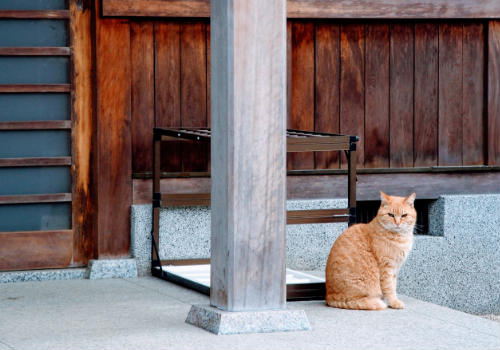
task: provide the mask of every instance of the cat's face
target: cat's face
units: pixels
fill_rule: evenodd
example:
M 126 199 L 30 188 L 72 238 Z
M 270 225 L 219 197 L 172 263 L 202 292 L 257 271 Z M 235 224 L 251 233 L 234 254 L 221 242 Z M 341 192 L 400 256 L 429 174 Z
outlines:
M 414 207 L 414 203 L 416 195 L 413 193 L 407 197 L 389 196 L 382 192 L 381 193 L 381 205 L 378 211 L 377 216 L 378 222 L 387 230 L 401 234 L 408 234 L 412 233 L 416 220 L 417 215 Z

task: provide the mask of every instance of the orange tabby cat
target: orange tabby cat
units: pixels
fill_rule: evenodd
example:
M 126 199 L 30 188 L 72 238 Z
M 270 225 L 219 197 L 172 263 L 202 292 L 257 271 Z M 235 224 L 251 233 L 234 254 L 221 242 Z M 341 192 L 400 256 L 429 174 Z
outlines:
M 326 302 L 327 306 L 350 309 L 380 310 L 388 307 L 381 297 L 385 296 L 390 307 L 398 309 L 404 308 L 404 303 L 397 298 L 396 291 L 397 274 L 411 249 L 413 242 L 413 231 L 416 220 L 416 212 L 414 208 L 415 192 L 407 197 L 388 196 L 381 191 L 381 205 L 376 216 L 370 223 L 353 225 L 341 234 L 332 246 L 326 265 Z

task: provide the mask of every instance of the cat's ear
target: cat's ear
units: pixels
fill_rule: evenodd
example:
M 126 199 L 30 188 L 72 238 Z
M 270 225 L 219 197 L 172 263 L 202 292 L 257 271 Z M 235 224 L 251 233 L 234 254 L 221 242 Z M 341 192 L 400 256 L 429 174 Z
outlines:
M 387 196 L 384 192 L 380 191 L 381 203 L 382 206 L 387 205 L 390 199 L 389 196 Z
M 413 193 L 409 195 L 405 200 L 406 203 L 411 206 L 414 206 L 414 202 L 416 197 L 416 193 Z

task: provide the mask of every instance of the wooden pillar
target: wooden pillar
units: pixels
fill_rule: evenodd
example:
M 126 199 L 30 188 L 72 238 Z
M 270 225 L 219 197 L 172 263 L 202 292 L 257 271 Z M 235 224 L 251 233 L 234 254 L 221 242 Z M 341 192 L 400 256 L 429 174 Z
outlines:
M 130 27 L 127 19 L 102 18 L 99 14 L 100 0 L 95 0 L 95 33 L 96 117 L 94 123 L 94 131 L 95 135 L 93 172 L 95 192 L 95 233 L 97 237 L 94 254 L 94 258 L 103 259 L 125 257 L 129 256 L 130 242 L 130 208 L 132 201 L 131 128 L 130 55 Z
M 284 308 L 286 295 L 285 274 L 285 204 L 286 144 L 285 140 L 286 122 L 286 31 L 285 0 L 211 0 L 211 118 L 212 128 L 211 161 L 212 194 L 211 287 L 211 305 L 226 311 L 278 309 Z

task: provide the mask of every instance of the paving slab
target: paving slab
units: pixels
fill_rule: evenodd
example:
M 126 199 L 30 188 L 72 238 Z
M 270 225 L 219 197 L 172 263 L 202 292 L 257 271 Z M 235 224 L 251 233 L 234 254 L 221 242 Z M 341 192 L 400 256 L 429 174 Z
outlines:
M 500 348 L 500 325 L 494 321 L 402 296 L 407 306 L 405 310 L 363 311 L 343 310 L 326 307 L 322 301 L 297 302 L 286 304 L 290 310 L 305 310 L 311 326 L 311 331 L 234 335 L 215 335 L 184 322 L 192 304 L 206 304 L 210 301 L 206 296 L 153 277 L 135 279 L 80 280 L 29 282 L 0 285 L 0 349 L 218 349 L 379 349 L 454 349 L 479 349 L 484 350 Z

